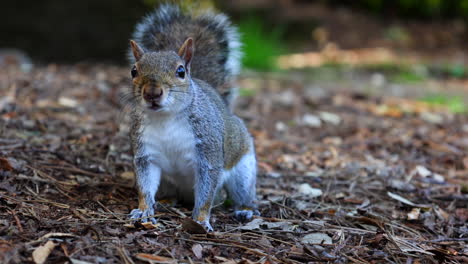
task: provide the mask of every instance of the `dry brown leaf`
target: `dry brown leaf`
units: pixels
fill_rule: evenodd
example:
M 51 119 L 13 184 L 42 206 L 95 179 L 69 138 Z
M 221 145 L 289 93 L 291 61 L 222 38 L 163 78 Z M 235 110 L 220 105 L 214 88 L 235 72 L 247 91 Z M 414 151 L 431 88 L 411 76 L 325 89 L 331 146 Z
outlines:
M 13 167 L 7 158 L 1 157 L 0 158 L 0 170 L 9 171 L 13 171 L 14 169 Z
M 448 221 L 449 217 L 450 217 L 449 214 L 442 209 L 438 207 L 434 209 L 434 210 L 436 214 L 439 218 L 444 220 L 447 221 Z
M 52 251 L 55 247 L 56 245 L 53 241 L 49 240 L 46 244 L 35 249 L 32 254 L 33 259 L 36 264 L 40 264 L 45 263 L 45 262 Z
M 140 224 L 146 229 L 155 229 L 159 227 L 161 225 L 158 223 L 154 224 L 151 222 L 145 222 Z
M 238 262 L 232 259 L 228 259 L 223 257 L 217 256 L 214 257 L 214 258 L 219 261 L 220 264 L 237 264 Z
M 120 177 L 125 180 L 132 181 L 135 179 L 135 175 L 134 172 L 130 171 L 125 171 L 120 174 Z
M 140 259 L 138 260 L 146 261 L 151 263 L 155 263 L 168 264 L 176 263 L 178 262 L 174 259 L 166 257 L 155 255 L 143 253 L 138 253 L 137 255 L 136 253 L 136 258 Z
M 206 234 L 207 232 L 204 228 L 203 226 L 196 222 L 192 219 L 189 217 L 187 217 L 182 219 L 182 228 L 186 231 L 191 234 Z

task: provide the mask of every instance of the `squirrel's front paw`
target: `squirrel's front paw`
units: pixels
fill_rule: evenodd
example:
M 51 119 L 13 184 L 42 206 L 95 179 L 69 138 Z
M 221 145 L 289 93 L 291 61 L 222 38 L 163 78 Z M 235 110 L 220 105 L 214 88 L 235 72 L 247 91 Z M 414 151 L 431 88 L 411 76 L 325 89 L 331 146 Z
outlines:
M 156 224 L 157 220 L 153 217 L 152 217 L 154 214 L 154 210 L 148 209 L 141 211 L 143 210 L 138 209 L 134 209 L 130 212 L 129 217 L 131 219 L 135 221 L 133 222 L 151 222 L 152 224 Z
M 245 222 L 249 220 L 251 220 L 254 215 L 260 215 L 259 210 L 245 209 L 243 210 L 236 210 L 234 213 L 234 218 L 241 222 Z
M 214 230 L 210 224 L 208 220 L 204 220 L 206 221 L 195 221 L 198 223 L 208 232 L 213 232 Z

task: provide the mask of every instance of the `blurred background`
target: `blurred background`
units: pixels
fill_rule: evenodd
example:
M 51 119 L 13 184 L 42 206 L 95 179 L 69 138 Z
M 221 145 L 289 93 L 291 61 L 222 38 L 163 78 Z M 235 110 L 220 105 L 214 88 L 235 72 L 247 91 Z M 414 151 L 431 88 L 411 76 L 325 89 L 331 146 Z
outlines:
M 468 29 L 468 0 L 315 0 L 246 0 L 230 1 L 200 0 L 184 2 L 202 8 L 214 8 L 228 14 L 239 27 L 244 45 L 244 67 L 252 71 L 269 72 L 280 75 L 301 74 L 303 81 L 312 80 L 316 82 L 322 80 L 325 84 L 341 80 L 351 88 L 355 86 L 370 92 L 376 89 L 400 96 L 412 94 L 430 102 L 448 103 L 453 111 L 466 112 L 467 51 Z M 32 64 L 41 65 L 52 63 L 66 64 L 81 63 L 100 63 L 125 65 L 125 52 L 134 26 L 140 18 L 152 10 L 161 1 L 155 0 L 89 0 L 73 1 L 47 0 L 41 1 L 20 0 L 2 2 L 0 50 L 0 63 L 4 64 L 15 63 L 19 60 L 25 62 L 24 68 L 28 69 Z M 435 85 L 427 80 L 436 80 Z M 418 89 L 409 89 L 415 85 Z

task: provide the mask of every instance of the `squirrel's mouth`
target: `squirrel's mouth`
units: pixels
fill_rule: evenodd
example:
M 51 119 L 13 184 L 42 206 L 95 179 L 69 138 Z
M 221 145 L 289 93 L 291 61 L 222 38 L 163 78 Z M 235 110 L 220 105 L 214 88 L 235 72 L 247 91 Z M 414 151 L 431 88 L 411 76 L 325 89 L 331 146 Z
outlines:
M 162 109 L 162 108 L 161 104 L 157 103 L 153 103 L 155 102 L 151 103 L 147 103 L 147 108 L 150 110 L 154 111 L 158 111 Z

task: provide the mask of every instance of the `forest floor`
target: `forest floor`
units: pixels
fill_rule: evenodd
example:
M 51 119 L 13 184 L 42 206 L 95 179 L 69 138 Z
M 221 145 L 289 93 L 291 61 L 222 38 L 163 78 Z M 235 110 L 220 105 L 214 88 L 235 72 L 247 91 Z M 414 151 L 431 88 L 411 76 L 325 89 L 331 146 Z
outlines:
M 329 82 L 325 85 L 305 81 L 299 76 L 288 74 L 245 74 L 240 83 L 242 88 L 236 111 L 246 122 L 255 139 L 259 169 L 257 186 L 260 216 L 248 223 L 238 223 L 232 217 L 230 208 L 222 205 L 215 208 L 211 221 L 216 232 L 204 234 L 190 221 L 191 209 L 176 204 L 159 206 L 157 225 L 133 225 L 126 216 L 137 204 L 128 132 L 128 123 L 120 101 L 120 93 L 130 88 L 129 68 L 80 64 L 72 66 L 52 65 L 34 68 L 28 73 L 13 68 L 0 72 L 0 256 L 2 263 L 102 263 L 296 263 L 313 262 L 354 263 L 468 263 L 468 155 L 468 114 L 455 113 L 443 105 L 436 105 L 407 96 L 353 89 L 347 82 Z M 370 81 L 380 83 L 381 77 L 369 76 Z

